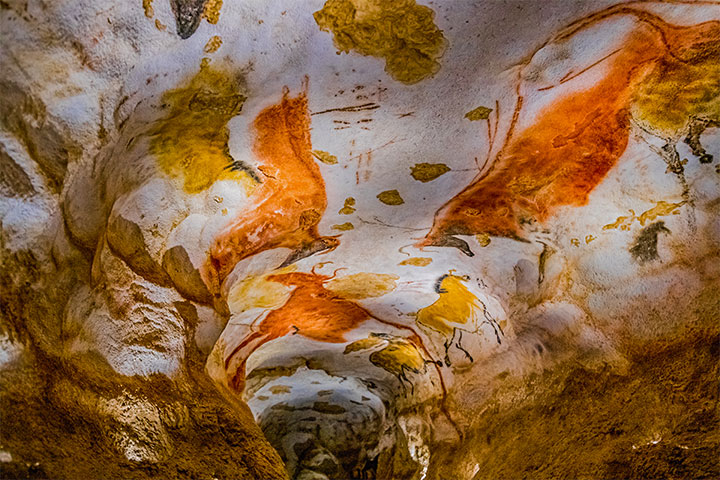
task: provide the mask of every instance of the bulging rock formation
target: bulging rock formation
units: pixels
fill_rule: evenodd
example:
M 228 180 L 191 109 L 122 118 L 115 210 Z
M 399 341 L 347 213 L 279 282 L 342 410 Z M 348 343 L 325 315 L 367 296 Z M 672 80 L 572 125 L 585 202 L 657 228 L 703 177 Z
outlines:
M 209 0 L 57 1 L 11 0 L 0 3 L 0 375 L 0 470 L 5 478 L 409 479 L 580 478 L 712 478 L 720 476 L 720 423 L 717 382 L 720 366 L 720 2 L 686 2 L 330 0 L 261 2 Z

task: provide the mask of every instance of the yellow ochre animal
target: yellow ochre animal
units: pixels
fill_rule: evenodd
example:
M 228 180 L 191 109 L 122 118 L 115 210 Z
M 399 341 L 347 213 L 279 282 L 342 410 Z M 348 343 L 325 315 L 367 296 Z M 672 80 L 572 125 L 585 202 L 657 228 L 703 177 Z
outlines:
M 445 338 L 445 364 L 450 367 L 449 349 L 454 345 L 465 354 L 470 361 L 474 361 L 471 355 L 461 344 L 463 332 L 472 333 L 479 333 L 480 325 L 489 324 L 494 330 L 498 344 L 501 344 L 501 335 L 504 335 L 499 324 L 490 314 L 485 304 L 466 287 L 465 283 L 471 279 L 467 276 L 459 276 L 454 274 L 452 269 L 449 273 L 442 276 L 435 282 L 435 290 L 440 296 L 435 302 L 419 310 L 416 314 L 416 322 L 421 328 L 437 332 Z M 478 322 L 480 311 L 483 318 Z

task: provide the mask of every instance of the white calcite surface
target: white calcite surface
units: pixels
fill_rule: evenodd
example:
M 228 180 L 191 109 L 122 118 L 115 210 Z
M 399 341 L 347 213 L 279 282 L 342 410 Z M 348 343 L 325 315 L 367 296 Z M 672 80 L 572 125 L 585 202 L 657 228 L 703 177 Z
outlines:
M 716 378 L 720 352 L 720 6 L 717 2 L 316 0 L 301 1 L 191 0 L 73 1 L 11 0 L 0 2 L 0 390 L 0 470 L 18 478 L 279 478 L 310 479 L 559 478 L 702 478 L 720 475 Z

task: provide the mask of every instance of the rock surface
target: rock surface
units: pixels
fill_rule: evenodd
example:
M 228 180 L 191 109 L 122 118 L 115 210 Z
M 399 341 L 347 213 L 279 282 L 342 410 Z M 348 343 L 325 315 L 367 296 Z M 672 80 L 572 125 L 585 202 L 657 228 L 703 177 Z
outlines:
M 720 353 L 720 11 L 719 2 L 511 1 L 326 0 L 261 2 L 209 0 L 57 1 L 11 0 L 0 3 L 0 263 L 0 470 L 6 478 L 428 479 L 555 478 L 714 478 L 720 476 L 720 415 L 717 408 Z

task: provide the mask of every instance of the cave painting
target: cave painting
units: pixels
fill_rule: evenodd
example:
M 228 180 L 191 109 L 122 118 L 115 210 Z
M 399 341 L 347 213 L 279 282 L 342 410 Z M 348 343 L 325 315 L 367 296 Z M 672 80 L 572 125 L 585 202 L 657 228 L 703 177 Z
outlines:
M 523 111 L 522 83 L 518 84 L 517 104 L 508 134 L 491 167 L 436 212 L 432 229 L 417 246 L 454 246 L 472 257 L 473 253 L 466 242 L 455 236 L 484 234 L 526 240 L 527 226 L 546 221 L 560 206 L 581 206 L 586 204 L 590 193 L 617 163 L 628 143 L 632 122 L 669 142 L 663 150 L 670 151 L 668 168 L 674 173 L 682 175 L 682 166 L 672 143 L 684 135 L 696 154 L 707 155 L 696 140 L 695 132 L 718 122 L 720 111 L 720 21 L 710 21 L 692 26 L 675 26 L 650 13 L 621 6 L 602 11 L 575 23 L 556 37 L 555 42 L 563 42 L 578 32 L 612 16 L 625 15 L 635 19 L 636 27 L 623 41 L 621 47 L 586 69 L 605 63 L 607 74 L 590 88 L 561 97 L 541 111 L 531 126 L 517 134 L 513 131 Z M 565 83 L 582 74 L 583 70 L 562 78 L 559 84 Z M 559 85 L 550 85 L 537 90 L 549 90 Z
M 418 334 L 409 326 L 379 318 L 352 300 L 383 295 L 394 289 L 394 276 L 362 273 L 338 279 L 334 286 L 330 283 L 336 276 L 316 274 L 314 270 L 310 273 L 288 271 L 272 274 L 261 280 L 253 277 L 251 291 L 260 288 L 260 282 L 268 284 L 270 288 L 268 295 L 256 295 L 256 306 L 268 307 L 275 304 L 278 298 L 283 297 L 283 305 L 256 319 L 257 325 L 252 324 L 250 332 L 225 359 L 226 371 L 234 362 L 237 366 L 231 381 L 232 387 L 242 392 L 245 375 L 245 362 L 254 351 L 267 342 L 288 335 L 299 335 L 319 342 L 330 343 L 347 343 L 346 335 L 365 322 L 371 320 L 411 333 L 408 338 L 423 350 L 427 358 L 431 358 Z M 277 285 L 293 288 L 291 292 L 285 296 L 277 290 Z M 235 298 L 247 301 L 240 292 Z
M 258 115 L 253 124 L 256 135 L 253 151 L 262 163 L 257 167 L 262 181 L 251 196 L 252 206 L 219 234 L 210 250 L 210 261 L 206 273 L 212 290 L 216 291 L 229 273 L 239 261 L 265 250 L 281 247 L 290 248 L 292 252 L 285 263 L 289 264 L 312 254 L 334 249 L 339 243 L 337 236 L 321 236 L 318 231 L 318 224 L 327 206 L 325 184 L 319 169 L 313 157 L 309 130 L 310 120 L 305 92 L 292 98 L 286 88 L 279 103 L 266 108 Z
M 408 377 L 408 373 L 419 374 L 426 371 L 428 362 L 435 363 L 425 358 L 415 344 L 405 338 L 383 333 L 372 332 L 367 338 L 355 341 L 346 346 L 344 354 L 369 350 L 374 350 L 369 357 L 370 363 L 390 373 L 398 379 L 403 389 L 407 392 L 406 382 L 410 387 L 410 394 L 414 394 L 414 383 Z
M 488 324 L 493 328 L 497 343 L 501 343 L 502 330 L 499 324 L 489 313 L 485 304 L 464 285 L 470 280 L 468 276 L 458 276 L 451 272 L 440 277 L 435 284 L 435 292 L 439 294 L 439 298 L 433 303 L 419 310 L 415 315 L 417 324 L 422 328 L 438 333 L 444 338 L 445 364 L 451 367 L 451 361 L 449 355 L 450 348 L 454 346 L 459 350 L 472 362 L 473 358 L 461 343 L 463 332 L 467 333 L 478 334 L 481 325 Z M 483 318 L 478 322 L 478 315 L 481 311 Z
M 243 186 L 250 193 L 260 181 L 256 173 L 242 162 L 233 158 L 229 151 L 228 142 L 229 138 L 228 121 L 240 113 L 246 97 L 234 76 L 220 70 L 204 65 L 186 85 L 166 92 L 161 99 L 170 108 L 167 116 L 156 122 L 149 132 L 150 140 L 150 152 L 156 156 L 158 165 L 164 174 L 182 181 L 183 190 L 189 194 L 201 193 L 218 180 L 234 180 Z

